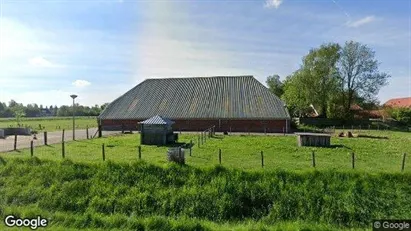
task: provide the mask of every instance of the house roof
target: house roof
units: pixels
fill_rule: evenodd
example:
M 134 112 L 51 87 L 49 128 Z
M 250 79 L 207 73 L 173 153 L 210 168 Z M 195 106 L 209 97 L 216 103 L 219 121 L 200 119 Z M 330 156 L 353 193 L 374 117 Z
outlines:
M 176 123 L 166 118 L 162 118 L 161 116 L 157 115 L 155 116 L 141 122 L 139 122 L 139 124 L 143 124 L 160 125 L 171 125 Z
M 396 98 L 388 100 L 385 104 L 384 102 L 384 106 L 393 107 L 411 107 L 411 97 L 407 97 L 405 98 Z
M 172 119 L 255 119 L 289 119 L 290 117 L 283 101 L 282 101 L 252 76 L 217 76 L 215 77 L 166 78 L 160 79 L 148 79 L 142 82 L 109 104 L 99 116 L 100 119 L 144 119 L 159 115 Z

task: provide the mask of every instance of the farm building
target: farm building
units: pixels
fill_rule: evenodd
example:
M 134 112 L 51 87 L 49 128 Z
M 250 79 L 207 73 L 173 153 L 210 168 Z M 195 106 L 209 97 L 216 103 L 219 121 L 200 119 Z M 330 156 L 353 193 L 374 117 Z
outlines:
M 218 76 L 213 77 L 170 78 L 156 79 L 148 79 L 142 82 L 108 105 L 98 118 L 99 127 L 103 130 L 137 130 L 139 122 L 157 115 L 168 118 L 176 123 L 172 127 L 177 131 L 199 131 L 215 126 L 216 131 L 249 132 L 290 132 L 290 116 L 283 102 L 252 76 Z

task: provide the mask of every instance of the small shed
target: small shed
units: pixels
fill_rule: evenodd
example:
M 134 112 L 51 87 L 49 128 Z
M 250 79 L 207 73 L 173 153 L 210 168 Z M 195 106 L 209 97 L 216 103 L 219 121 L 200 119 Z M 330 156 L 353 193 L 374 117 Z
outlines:
M 177 139 L 173 132 L 172 124 L 174 124 L 174 122 L 166 118 L 162 118 L 161 116 L 157 115 L 153 117 L 141 122 L 139 122 L 140 126 L 141 136 L 141 144 L 154 145 L 165 145 L 169 143 L 174 143 Z
M 330 145 L 330 140 L 331 136 L 330 134 L 318 133 L 295 133 L 297 136 L 297 142 L 298 146 L 308 146 L 325 147 L 329 147 Z

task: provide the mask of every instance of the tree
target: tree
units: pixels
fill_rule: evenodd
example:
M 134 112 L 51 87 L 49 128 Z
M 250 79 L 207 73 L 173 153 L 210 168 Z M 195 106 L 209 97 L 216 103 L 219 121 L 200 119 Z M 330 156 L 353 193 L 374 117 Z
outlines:
M 333 43 L 323 44 L 318 48 L 310 50 L 309 54 L 304 57 L 303 60 L 302 72 L 305 77 L 300 79 L 303 81 L 303 87 L 307 89 L 308 95 L 312 102 L 311 103 L 320 107 L 320 113 L 323 117 L 327 117 L 328 104 L 332 95 L 336 94 L 337 86 L 337 73 L 336 64 L 340 56 L 340 45 Z
M 283 88 L 283 84 L 280 80 L 280 76 L 278 75 L 271 75 L 273 76 L 268 76 L 266 82 L 270 91 L 279 97 L 281 97 L 282 96 L 284 92 Z
M 375 52 L 365 45 L 352 41 L 346 42 L 342 50 L 340 59 L 338 63 L 338 73 L 341 96 L 345 116 L 350 116 L 351 114 L 350 109 L 356 94 L 366 100 L 374 99 L 381 87 L 385 86 L 388 82 L 387 81 L 390 77 L 387 73 L 379 72 L 378 67 L 379 63 L 375 58 Z
M 286 102 L 286 105 L 291 115 L 294 116 L 301 117 L 306 111 L 310 103 L 309 101 L 309 97 L 307 97 L 307 93 L 306 88 L 304 88 L 302 79 L 303 77 L 303 73 L 300 69 L 291 75 L 286 78 L 283 84 L 284 93 L 281 98 Z
M 109 103 L 104 103 L 104 104 L 100 106 L 101 110 L 103 110 L 107 107 Z
M 295 110 L 296 115 L 301 116 L 313 110 L 309 108 L 311 104 L 316 108 L 319 107 L 319 111 L 322 116 L 326 117 L 330 108 L 329 105 L 337 90 L 337 84 L 338 82 L 336 64 L 339 57 L 340 46 L 337 44 L 322 44 L 319 48 L 311 49 L 307 55 L 303 57 L 303 63 L 299 70 L 294 73 L 284 81 L 283 86 L 284 91 L 283 98 L 289 107 L 290 111 Z
M 12 108 L 18 105 L 18 104 L 15 100 L 11 100 L 10 99 L 9 106 L 7 107 Z

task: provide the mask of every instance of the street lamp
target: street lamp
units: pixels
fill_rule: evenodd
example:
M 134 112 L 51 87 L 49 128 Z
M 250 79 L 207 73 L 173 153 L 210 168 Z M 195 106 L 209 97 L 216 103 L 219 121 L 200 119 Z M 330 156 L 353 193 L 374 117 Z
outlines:
M 75 140 L 75 98 L 77 98 L 77 95 L 73 95 L 75 94 L 69 96 L 73 99 L 73 140 Z

